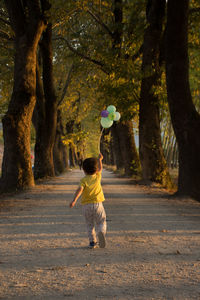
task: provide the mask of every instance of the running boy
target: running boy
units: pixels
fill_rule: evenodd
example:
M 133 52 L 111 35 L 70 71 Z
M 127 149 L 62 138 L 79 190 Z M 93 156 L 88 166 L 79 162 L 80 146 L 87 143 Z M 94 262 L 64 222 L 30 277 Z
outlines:
M 71 208 L 75 206 L 77 200 L 81 195 L 81 203 L 83 206 L 83 214 L 85 218 L 89 240 L 89 248 L 93 249 L 97 247 L 96 233 L 97 232 L 99 243 L 99 248 L 105 248 L 106 220 L 106 214 L 102 203 L 105 199 L 101 185 L 102 159 L 104 158 L 100 152 L 98 159 L 92 157 L 88 158 L 83 161 L 83 168 L 85 175 L 81 180 L 78 188 L 75 193 L 73 201 L 69 204 Z M 96 232 L 95 230 L 95 224 L 96 225 Z

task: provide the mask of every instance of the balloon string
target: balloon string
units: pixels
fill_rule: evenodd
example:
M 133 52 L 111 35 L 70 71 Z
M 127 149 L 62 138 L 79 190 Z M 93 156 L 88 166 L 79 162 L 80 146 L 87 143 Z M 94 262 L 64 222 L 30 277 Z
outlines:
M 102 128 L 99 139 L 99 149 L 98 150 L 100 154 L 100 147 L 101 139 L 104 128 Z

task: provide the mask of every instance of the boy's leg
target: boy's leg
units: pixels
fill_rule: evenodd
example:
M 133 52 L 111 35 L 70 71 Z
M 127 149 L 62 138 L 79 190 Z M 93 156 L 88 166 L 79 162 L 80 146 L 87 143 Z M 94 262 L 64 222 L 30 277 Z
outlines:
M 99 240 L 99 246 L 102 248 L 106 247 L 105 246 L 105 238 L 107 226 L 106 221 L 106 215 L 105 210 L 102 203 L 98 203 L 94 206 L 96 206 L 95 213 L 95 219 L 96 227 Z
M 89 240 L 90 244 L 92 242 L 96 243 L 96 235 L 94 221 L 94 205 L 92 204 L 87 204 L 83 206 L 83 214 L 85 217 L 86 226 Z

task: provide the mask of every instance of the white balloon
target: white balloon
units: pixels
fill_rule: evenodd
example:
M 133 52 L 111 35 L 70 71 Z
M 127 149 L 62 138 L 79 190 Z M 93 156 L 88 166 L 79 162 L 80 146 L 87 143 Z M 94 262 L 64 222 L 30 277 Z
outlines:
M 120 113 L 119 112 L 115 112 L 115 116 L 114 121 L 118 121 L 121 117 Z

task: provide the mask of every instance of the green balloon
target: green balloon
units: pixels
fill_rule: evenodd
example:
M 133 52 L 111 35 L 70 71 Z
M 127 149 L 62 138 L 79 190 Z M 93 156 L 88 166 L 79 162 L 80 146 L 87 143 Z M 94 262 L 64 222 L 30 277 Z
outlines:
M 113 122 L 113 121 L 107 118 L 102 117 L 101 120 L 101 122 L 100 122 L 103 128 L 108 128 L 112 126 Z
M 115 116 L 114 121 L 118 121 L 121 117 L 120 113 L 119 112 L 115 112 Z
M 107 107 L 107 111 L 110 113 L 112 113 L 116 112 L 116 107 L 112 105 L 111 105 Z
M 113 121 L 114 120 L 115 120 L 116 115 L 114 114 L 116 113 L 112 112 L 110 114 L 109 112 L 108 118 Z

